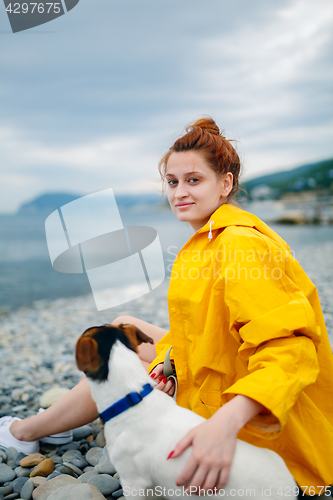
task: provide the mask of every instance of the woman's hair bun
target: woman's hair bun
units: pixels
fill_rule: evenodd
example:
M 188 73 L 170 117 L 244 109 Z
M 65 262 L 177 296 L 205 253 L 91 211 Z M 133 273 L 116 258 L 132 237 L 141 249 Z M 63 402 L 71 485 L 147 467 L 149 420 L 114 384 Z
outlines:
M 209 133 L 213 135 L 220 135 L 220 130 L 219 128 L 213 119 L 209 117 L 205 118 L 203 118 L 196 121 L 192 124 L 186 128 L 187 133 L 197 127 L 207 131 Z

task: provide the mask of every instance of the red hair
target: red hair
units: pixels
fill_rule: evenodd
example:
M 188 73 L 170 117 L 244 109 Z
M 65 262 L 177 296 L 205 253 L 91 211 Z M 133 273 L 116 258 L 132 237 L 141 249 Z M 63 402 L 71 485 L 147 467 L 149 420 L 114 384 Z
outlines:
M 239 178 L 241 165 L 239 157 L 235 149 L 227 139 L 221 135 L 219 128 L 211 117 L 207 117 L 196 121 L 185 129 L 186 133 L 177 140 L 169 150 L 162 158 L 159 163 L 159 172 L 164 182 L 168 161 L 172 153 L 194 151 L 201 153 L 209 165 L 217 175 L 221 176 L 229 172 L 233 173 L 233 186 L 231 191 L 228 196 L 228 200 L 238 191 L 239 183 Z

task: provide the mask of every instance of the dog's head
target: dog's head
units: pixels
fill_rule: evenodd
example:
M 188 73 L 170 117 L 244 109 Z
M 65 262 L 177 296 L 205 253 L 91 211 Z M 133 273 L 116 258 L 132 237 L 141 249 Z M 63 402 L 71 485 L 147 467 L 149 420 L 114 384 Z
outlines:
M 111 349 L 117 340 L 121 341 L 126 347 L 137 353 L 137 347 L 143 342 L 154 344 L 154 340 L 133 325 L 127 324 L 120 324 L 116 326 L 108 325 L 96 326 L 89 328 L 81 335 L 77 341 L 75 351 L 76 360 L 78 368 L 86 374 L 90 378 L 97 381 L 103 381 L 107 379 L 109 370 L 108 365 Z

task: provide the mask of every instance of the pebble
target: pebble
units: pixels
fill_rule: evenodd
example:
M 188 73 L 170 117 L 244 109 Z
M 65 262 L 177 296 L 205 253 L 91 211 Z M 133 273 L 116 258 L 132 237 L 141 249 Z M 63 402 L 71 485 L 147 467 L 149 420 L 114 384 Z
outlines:
M 115 491 L 112 493 L 112 497 L 117 498 L 121 498 L 119 497 L 123 496 L 123 490 L 121 487 L 120 489 Z
M 93 476 L 89 479 L 89 483 L 92 484 L 97 487 L 102 494 L 107 495 L 108 495 L 120 488 L 120 484 L 118 480 L 107 474 L 99 474 L 94 476 Z
M 98 463 L 103 454 L 103 449 L 99 447 L 94 447 L 96 448 L 92 448 L 88 451 L 86 455 L 86 459 L 89 464 L 93 466 L 96 466 Z
M 31 477 L 39 476 L 46 477 L 54 471 L 54 464 L 52 460 L 50 459 L 45 459 L 40 463 L 31 471 L 30 476 Z
M 31 467 L 35 466 L 39 464 L 44 460 L 46 459 L 46 456 L 45 456 L 40 453 L 34 453 L 32 454 L 24 457 L 19 461 L 19 465 L 22 467 Z
M 80 484 L 78 480 L 70 476 L 66 475 L 62 475 L 49 480 L 51 481 L 46 481 L 46 478 L 44 484 L 42 484 L 33 491 L 33 500 L 47 500 L 50 495 L 55 491 L 61 487 L 73 484 L 77 487 L 79 483 Z M 69 498 L 71 497 L 66 497 Z
M 0 484 L 2 484 L 8 481 L 12 481 L 16 476 L 15 472 L 6 464 L 2 463 L 0 465 Z
M 28 480 L 23 486 L 20 494 L 22 499 L 25 500 L 30 500 L 32 497 L 32 493 L 34 489 L 34 484 L 32 479 L 28 479 Z
M 98 472 L 94 470 L 82 474 L 79 478 L 80 481 L 83 482 L 89 482 L 90 478 L 96 475 L 98 475 Z
M 82 482 L 79 486 L 75 485 L 70 485 L 60 488 L 49 496 L 47 500 L 62 500 L 66 499 L 77 500 L 104 500 L 105 498 L 101 492 L 94 486 L 86 483 L 82 484 Z
M 95 440 L 96 445 L 100 447 L 104 447 L 106 444 L 106 442 L 104 434 L 104 430 L 102 429 L 98 434 Z
M 39 476 L 37 476 L 30 479 L 32 480 L 35 487 L 41 486 L 40 485 L 45 483 L 47 479 L 45 477 Z
M 73 430 L 73 440 L 76 441 L 80 441 L 81 439 L 85 439 L 91 435 L 93 434 L 93 430 L 91 426 L 89 425 L 85 425 Z
M 0 487 L 0 493 L 4 496 L 6 496 L 10 494 L 13 490 L 11 485 L 8 486 Z
M 18 478 L 21 477 L 29 477 L 32 469 L 29 467 L 25 468 L 25 467 L 18 466 L 20 467 L 16 467 L 14 470 L 15 473 Z
M 46 480 L 48 481 L 54 478 L 55 477 L 62 475 L 60 474 L 62 473 L 57 470 L 56 470 L 54 471 L 48 476 L 47 476 Z
M 21 452 L 20 452 L 15 456 L 14 463 L 16 467 L 17 465 L 17 467 L 21 464 L 19 463 L 24 457 L 28 456 L 27 455 Z
M 71 463 L 69 462 L 63 462 L 64 467 L 69 469 L 71 470 L 78 476 L 82 475 L 82 471 L 77 467 Z
M 116 470 L 112 463 L 110 462 L 109 457 L 107 454 L 102 456 L 95 467 L 95 470 L 100 473 L 104 474 L 108 474 L 112 475 L 116 473 Z
M 29 479 L 30 478 L 25 477 L 22 477 L 15 479 L 12 483 L 13 492 L 18 493 L 20 493 L 24 485 Z
M 8 447 L 5 452 L 7 459 L 7 464 L 9 460 L 14 462 L 14 460 L 18 453 L 16 449 L 13 447 Z

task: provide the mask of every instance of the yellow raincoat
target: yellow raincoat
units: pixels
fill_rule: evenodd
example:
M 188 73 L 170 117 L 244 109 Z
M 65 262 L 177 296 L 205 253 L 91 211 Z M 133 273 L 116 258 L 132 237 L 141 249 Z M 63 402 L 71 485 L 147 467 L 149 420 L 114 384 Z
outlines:
M 316 288 L 291 254 L 288 246 L 278 235 L 257 217 L 229 204 L 218 207 L 207 223 L 191 237 L 178 254 L 173 265 L 168 296 L 170 330 L 156 346 L 157 357 L 150 366 L 150 370 L 163 361 L 168 348 L 172 345 L 171 357 L 174 361 L 178 379 L 177 404 L 208 418 L 235 395 L 242 394 L 262 403 L 272 414 L 259 414 L 240 431 L 239 438 L 254 445 L 273 450 L 282 456 L 296 481 L 309 494 L 315 492 L 304 487 L 315 487 L 316 493 L 333 482 L 333 359 Z

